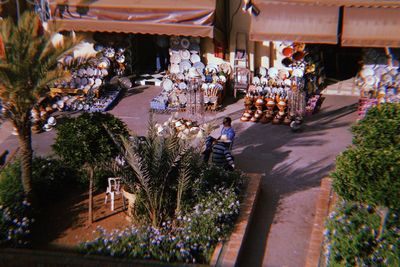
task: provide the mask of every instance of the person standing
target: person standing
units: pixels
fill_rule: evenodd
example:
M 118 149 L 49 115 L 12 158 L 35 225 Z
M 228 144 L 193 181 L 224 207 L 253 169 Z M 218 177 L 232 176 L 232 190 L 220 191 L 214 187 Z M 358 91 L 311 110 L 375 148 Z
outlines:
M 169 59 L 169 40 L 168 36 L 164 35 L 157 35 L 156 38 L 157 57 L 156 60 L 156 72 L 160 72 L 164 71 L 168 69 Z

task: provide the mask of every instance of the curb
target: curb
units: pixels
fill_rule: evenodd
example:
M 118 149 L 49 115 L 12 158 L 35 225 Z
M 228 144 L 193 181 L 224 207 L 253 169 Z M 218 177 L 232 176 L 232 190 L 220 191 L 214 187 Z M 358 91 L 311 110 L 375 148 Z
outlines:
M 248 178 L 248 185 L 244 197 L 244 202 L 241 204 L 239 217 L 232 233 L 229 240 L 224 244 L 219 244 L 214 251 L 213 255 L 210 261 L 210 266 L 214 266 L 217 267 L 221 266 L 225 267 L 236 266 L 243 248 L 244 242 L 247 236 L 249 229 L 251 219 L 255 209 L 256 204 L 261 188 L 261 174 L 250 173 L 252 174 L 247 174 Z
M 317 201 L 314 221 L 309 245 L 307 253 L 306 263 L 305 266 L 308 267 L 313 267 L 320 266 L 321 260 L 321 251 L 324 239 L 325 220 L 334 206 L 337 200 L 337 196 L 334 192 L 332 186 L 332 179 L 328 177 L 322 179 L 320 189 L 319 196 Z

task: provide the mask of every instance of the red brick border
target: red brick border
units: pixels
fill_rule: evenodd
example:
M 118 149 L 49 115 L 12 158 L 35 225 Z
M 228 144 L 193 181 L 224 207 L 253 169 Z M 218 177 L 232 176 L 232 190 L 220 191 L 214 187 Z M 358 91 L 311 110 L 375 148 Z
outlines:
M 246 174 L 249 178 L 248 183 L 244 197 L 244 202 L 241 204 L 239 217 L 232 233 L 228 242 L 223 246 L 219 244 L 214 251 L 213 255 L 210 262 L 210 266 L 222 266 L 224 267 L 235 266 L 239 258 L 242 247 L 247 234 L 250 223 L 251 218 L 254 212 L 256 203 L 261 187 L 261 174 L 253 174 Z
M 323 234 L 325 227 L 325 221 L 331 210 L 337 198 L 336 194 L 332 191 L 332 180 L 328 177 L 322 179 L 321 184 L 320 191 L 316 206 L 316 211 L 312 230 L 307 256 L 305 267 L 314 267 L 319 266 L 319 264 L 321 253 L 321 248 L 324 238 Z

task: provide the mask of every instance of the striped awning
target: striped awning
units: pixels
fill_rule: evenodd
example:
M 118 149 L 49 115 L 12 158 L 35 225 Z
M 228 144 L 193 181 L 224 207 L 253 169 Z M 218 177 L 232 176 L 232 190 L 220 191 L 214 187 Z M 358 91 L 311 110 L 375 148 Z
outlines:
M 352 7 L 345 7 L 343 16 L 342 45 L 345 46 L 370 47 L 400 47 L 400 8 L 368 8 L 362 7 L 358 8 Z
M 254 2 L 261 12 L 257 17 L 253 16 L 251 22 L 250 39 L 254 41 L 297 41 L 309 43 L 317 43 L 336 44 L 337 40 L 339 8 L 335 6 L 301 5 L 291 5 L 283 3 L 270 3 L 270 1 L 263 1 L 259 0 Z
M 59 23 L 60 30 L 74 31 L 135 33 L 148 34 L 182 35 L 187 36 L 210 37 L 214 37 L 214 19 L 216 4 L 216 0 L 133 0 L 129 1 L 123 0 L 71 0 L 67 1 L 61 0 L 50 0 L 50 4 L 52 13 L 52 20 Z

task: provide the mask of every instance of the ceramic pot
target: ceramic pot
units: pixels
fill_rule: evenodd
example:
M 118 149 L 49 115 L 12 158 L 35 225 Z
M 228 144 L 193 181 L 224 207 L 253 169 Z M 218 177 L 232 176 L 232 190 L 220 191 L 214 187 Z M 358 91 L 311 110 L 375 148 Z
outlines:
M 132 219 L 133 209 L 135 204 L 136 198 L 136 194 L 130 193 L 123 189 L 122 187 L 121 191 L 123 195 L 123 199 L 124 197 L 128 202 L 128 207 L 127 214 L 128 212 L 127 220 L 132 221 Z

